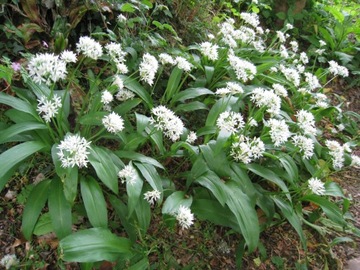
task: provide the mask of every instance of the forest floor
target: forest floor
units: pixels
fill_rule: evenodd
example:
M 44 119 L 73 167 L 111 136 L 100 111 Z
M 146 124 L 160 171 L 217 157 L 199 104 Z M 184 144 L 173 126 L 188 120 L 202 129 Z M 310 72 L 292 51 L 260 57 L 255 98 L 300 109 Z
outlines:
M 198 220 L 190 230 L 178 231 L 167 229 L 159 214 L 155 212 L 149 232 L 149 238 L 144 240 L 157 245 L 153 252 L 149 254 L 149 261 L 157 267 L 150 269 L 230 269 L 238 269 L 236 265 L 236 253 L 240 253 L 236 248 L 240 241 L 238 236 L 227 229 L 212 225 Z M 306 261 L 311 269 L 331 269 L 335 270 L 348 269 L 348 262 L 355 258 L 360 258 L 360 239 L 351 236 L 354 242 L 342 243 L 331 247 L 326 243 L 337 237 L 350 236 L 342 231 L 331 231 L 323 237 L 307 226 L 304 231 L 308 241 L 308 252 L 303 251 L 297 234 L 288 223 L 284 223 L 266 230 L 260 236 L 260 247 L 253 254 L 245 254 L 242 258 L 242 269 L 307 269 L 302 266 Z M 19 196 L 22 196 L 21 190 L 30 180 L 19 177 L 15 181 L 11 181 L 10 185 L 0 193 L 0 259 L 7 254 L 16 254 L 21 262 L 19 269 L 79 269 L 79 265 L 72 263 L 65 264 L 59 262 L 56 237 L 52 234 L 39 237 L 34 237 L 32 241 L 26 241 L 21 234 L 21 214 L 23 210 L 23 205 L 19 203 Z M 350 211 L 353 217 L 353 224 L 360 229 L 360 168 L 351 168 L 332 175 L 332 180 L 336 182 L 343 187 L 345 194 L 351 201 Z M 360 88 L 354 88 L 344 91 L 332 90 L 347 101 L 344 109 L 360 113 Z M 99 269 L 116 269 L 115 265 L 105 262 Z M 354 154 L 360 155 L 360 151 L 356 150 Z

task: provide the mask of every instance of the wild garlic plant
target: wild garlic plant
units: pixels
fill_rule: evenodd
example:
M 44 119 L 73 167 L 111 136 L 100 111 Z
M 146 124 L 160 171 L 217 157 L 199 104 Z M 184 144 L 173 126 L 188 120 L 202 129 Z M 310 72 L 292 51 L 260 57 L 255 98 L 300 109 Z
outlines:
M 13 107 L 6 112 L 10 124 L 1 128 L 0 143 L 7 143 L 9 149 L 0 155 L 2 189 L 21 161 L 39 152 L 52 164 L 53 171 L 34 187 L 25 206 L 22 229 L 25 237 L 30 240 L 35 227 L 39 225 L 42 208 L 47 203 L 54 231 L 59 239 L 63 259 L 67 261 L 90 262 L 105 260 L 128 260 L 134 264 L 141 259 L 134 246 L 139 245 L 150 226 L 153 209 L 160 208 L 163 216 L 178 222 L 177 229 L 190 231 L 197 220 L 205 220 L 231 228 L 242 236 L 250 253 L 257 248 L 260 232 L 285 218 L 296 230 L 306 251 L 306 239 L 303 229 L 304 224 L 320 230 L 318 224 L 329 220 L 359 235 L 344 216 L 348 209 L 348 200 L 337 183 L 331 181 L 330 172 L 349 166 L 360 166 L 359 157 L 350 154 L 357 143 L 350 138 L 344 143 L 324 138 L 319 121 L 326 117 L 342 119 L 341 107 L 332 105 L 323 91 L 322 77 L 348 76 L 347 69 L 332 61 L 322 74 L 314 74 L 306 52 L 299 52 L 297 41 L 291 39 L 291 24 L 275 33 L 261 27 L 258 16 L 252 13 L 241 13 L 240 23 L 230 18 L 220 24 L 218 33 L 202 43 L 176 50 L 144 51 L 137 55 L 113 40 L 101 43 L 89 36 L 80 37 L 75 51 L 67 50 L 58 55 L 47 53 L 32 55 L 20 71 L 26 88 L 12 87 L 15 96 L 0 92 L 0 103 Z M 88 222 L 83 226 L 87 228 L 72 232 L 72 215 L 80 216 L 74 205 L 83 204 Z M 109 222 L 109 204 L 121 220 L 118 226 L 126 232 L 127 237 L 118 237 L 112 231 L 120 229 Z M 315 210 L 312 214 L 302 206 L 309 203 L 317 204 L 322 211 Z M 258 217 L 259 212 L 265 217 L 261 223 Z M 335 196 L 343 207 L 333 201 Z M 172 158 L 182 162 L 172 163 Z

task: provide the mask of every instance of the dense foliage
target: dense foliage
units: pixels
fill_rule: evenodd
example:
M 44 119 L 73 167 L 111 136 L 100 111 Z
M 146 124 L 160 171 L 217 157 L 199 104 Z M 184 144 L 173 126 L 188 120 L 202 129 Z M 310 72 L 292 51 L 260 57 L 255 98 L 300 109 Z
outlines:
M 255 13 L 269 7 L 255 1 L 246 6 L 248 11 L 240 11 L 241 4 L 223 1 L 212 8 L 218 12 L 215 21 L 209 21 L 204 5 L 193 11 L 205 18 L 200 24 L 204 28 L 194 44 L 186 44 L 170 22 L 173 16 L 189 10 L 187 5 L 196 5 L 199 1 L 175 1 L 177 7 L 170 9 L 164 1 L 160 4 L 145 0 L 120 3 L 116 1 L 69 4 L 48 1 L 54 6 L 40 6 L 33 0 L 8 5 L 13 13 L 21 8 L 28 17 L 17 27 L 8 16 L 2 26 L 10 44 L 5 46 L 0 74 L 8 88 L 0 93 L 0 101 L 4 115 L 0 123 L 0 141 L 5 147 L 0 156 L 0 188 L 4 189 L 22 162 L 32 157 L 41 161 L 43 178 L 31 184 L 22 218 L 22 231 L 26 239 L 53 231 L 61 241 L 59 251 L 61 260 L 89 263 L 105 260 L 116 261 L 118 267 L 137 265 L 141 269 L 147 269 L 149 262 L 147 257 L 151 249 L 143 240 L 156 213 L 161 214 L 167 226 L 189 231 L 197 220 L 205 220 L 230 229 L 243 237 L 237 255 L 256 250 L 261 232 L 286 220 L 295 228 L 306 253 L 307 241 L 302 227 L 309 226 L 324 236 L 326 227 L 339 228 L 360 237 L 360 231 L 351 224 L 348 210 L 350 202 L 336 182 L 331 182 L 330 174 L 349 166 L 360 166 L 360 157 L 350 154 L 358 144 L 358 114 L 343 111 L 342 103 L 334 104 L 325 94 L 329 83 L 354 75 L 358 71 L 345 36 L 359 30 L 346 27 L 347 16 L 329 7 L 324 10 L 333 16 L 333 21 L 319 28 L 320 35 L 300 35 L 311 43 L 305 53 L 292 35 L 300 32 L 287 20 L 281 29 L 272 31 L 261 26 L 260 17 Z M 332 135 L 324 126 L 324 121 L 332 124 Z M 72 231 L 73 224 L 82 224 L 76 232 Z M 357 38 L 352 49 L 357 50 Z

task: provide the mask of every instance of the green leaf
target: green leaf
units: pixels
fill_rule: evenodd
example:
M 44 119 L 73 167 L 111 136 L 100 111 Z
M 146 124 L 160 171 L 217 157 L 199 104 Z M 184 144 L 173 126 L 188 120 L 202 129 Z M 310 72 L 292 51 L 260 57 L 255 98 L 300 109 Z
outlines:
M 251 198 L 255 197 L 255 188 L 249 177 L 245 171 L 240 167 L 238 163 L 232 163 L 231 166 L 231 180 L 235 181 L 239 186 L 243 192 L 249 196 L 249 198 Z
M 258 245 L 260 230 L 260 228 L 257 213 L 248 196 L 239 189 L 230 186 L 226 186 L 226 191 L 227 199 L 226 203 L 231 211 L 235 216 L 238 224 L 244 237 L 249 250 L 249 252 L 253 252 Z
M 161 163 L 154 159 L 133 151 L 116 151 L 116 155 L 121 158 L 132 160 L 140 161 L 142 163 L 146 163 L 152 165 L 161 169 L 165 169 Z
M 59 244 L 62 255 L 62 259 L 65 261 L 80 262 L 93 262 L 105 260 L 114 261 L 123 256 L 130 253 L 131 243 L 129 239 L 116 236 L 107 229 L 101 228 L 93 228 L 85 230 L 79 231 L 62 239 Z
M 163 205 L 162 209 L 162 213 L 165 214 L 173 214 L 179 209 L 180 205 L 190 207 L 192 203 L 192 198 L 191 196 L 187 197 L 184 191 L 176 191 L 167 197 Z
M 220 143 L 224 141 L 222 141 L 218 139 L 217 141 L 220 145 L 209 144 L 200 146 L 200 149 L 209 168 L 213 171 L 218 175 L 222 177 L 224 176 L 228 176 L 230 171 L 230 166 L 225 153 L 223 144 Z
M 279 160 L 286 171 L 288 176 L 287 179 L 289 182 L 290 183 L 294 185 L 298 180 L 298 168 L 295 162 L 289 155 L 283 153 L 279 155 Z
M 175 109 L 174 110 L 175 113 L 183 111 L 186 112 L 190 111 L 203 110 L 208 110 L 208 108 L 204 103 L 197 101 L 193 101 L 195 102 L 191 102 L 183 104 L 177 105 Z
M 102 124 L 102 118 L 109 113 L 104 112 L 93 112 L 89 114 L 86 114 L 82 115 L 79 119 L 79 123 L 83 125 L 92 125 L 101 126 Z
M 22 230 L 24 237 L 28 240 L 31 238 L 33 231 L 38 219 L 42 209 L 43 209 L 48 198 L 49 192 L 49 188 L 51 181 L 49 180 L 44 180 L 35 186 L 30 193 L 26 203 L 22 217 Z
M 165 102 L 168 103 L 177 93 L 183 72 L 183 70 L 178 68 L 179 67 L 176 67 L 173 69 L 168 81 L 167 87 L 164 94 L 165 96 Z
M 162 180 L 160 176 L 156 170 L 154 166 L 149 164 L 143 163 L 134 162 L 134 164 L 140 171 L 143 176 L 150 185 L 151 185 L 152 189 L 157 190 L 162 193 L 163 190 L 162 185 Z
M 150 224 L 151 217 L 151 213 L 150 204 L 142 197 L 141 197 L 136 208 L 135 209 L 136 215 L 138 222 L 137 221 L 139 228 L 140 228 L 143 235 L 145 235 L 148 228 Z
M 320 206 L 324 212 L 329 218 L 331 220 L 334 222 L 338 223 L 339 225 L 346 226 L 347 224 L 343 217 L 342 212 L 338 206 L 327 199 L 319 196 L 317 195 L 308 195 L 301 198 L 302 201 L 309 201 Z
M 224 206 L 227 200 L 226 186 L 222 180 L 213 172 L 209 170 L 207 173 L 201 176 L 197 179 L 196 178 L 195 183 L 197 183 L 211 191 L 212 193 L 221 205 Z
M 206 88 L 190 88 L 176 94 L 172 99 L 172 103 L 179 102 L 183 102 L 187 100 L 192 98 L 196 98 L 203 95 L 213 95 L 214 93 L 210 90 Z
M 345 198 L 345 196 L 341 188 L 337 183 L 333 182 L 326 182 L 325 185 L 325 195 L 336 196 L 340 197 Z
M 131 182 L 126 181 L 126 189 L 128 197 L 128 215 L 130 216 L 136 208 L 139 202 L 142 198 L 140 198 L 142 190 L 143 185 L 143 181 L 137 171 L 135 169 L 135 172 L 136 176 L 134 176 Z M 130 162 L 129 166 L 132 166 L 131 162 Z
M 34 116 L 35 119 L 39 119 L 38 113 L 36 111 L 32 105 L 20 99 L 6 94 L 2 92 L 0 92 L 0 104 L 4 104 L 9 106 L 20 111 L 22 111 L 31 115 Z
M 137 98 L 132 99 L 128 100 L 127 100 L 123 102 L 119 105 L 114 108 L 113 111 L 114 111 L 120 115 L 122 116 L 126 114 L 126 113 L 130 111 L 134 108 L 141 103 L 141 99 Z
M 119 170 L 112 161 L 112 157 L 108 149 L 102 148 L 96 146 L 92 146 L 89 151 L 90 153 L 88 157 L 90 163 L 95 170 L 97 175 L 102 182 L 111 190 L 116 194 L 118 193 L 118 178 L 117 174 Z
M 50 213 L 41 214 L 37 222 L 33 231 L 33 234 L 39 236 L 47 234 L 52 232 L 53 231 L 54 231 L 50 215 Z
M 129 3 L 124 3 L 126 4 L 122 4 L 120 9 L 122 12 L 126 12 L 133 13 L 135 10 L 134 5 L 133 5 Z
M 0 162 L 1 166 L 0 175 L 0 191 L 2 190 L 10 176 L 9 173 L 10 171 L 14 171 L 15 166 L 22 162 L 27 158 L 33 154 L 45 148 L 45 145 L 40 142 L 32 141 L 28 141 L 30 142 L 25 142 L 17 145 L 4 152 L 0 156 Z
M 11 125 L 10 127 L 6 129 L 1 131 L 0 136 L 0 144 L 6 142 L 11 142 L 14 137 L 15 136 L 24 132 L 34 130 L 43 129 L 47 129 L 46 125 L 36 122 L 23 122 L 25 123 L 20 123 Z
M 51 191 L 49 195 L 49 200 L 48 204 L 53 228 L 58 238 L 61 239 L 72 233 L 72 220 L 71 205 L 66 199 L 64 195 L 63 186 L 62 182 L 58 179 L 53 179 L 51 185 Z
M 353 239 L 349 237 L 336 237 L 330 244 L 331 247 L 335 246 L 335 245 L 346 242 L 350 242 L 354 243 L 354 247 L 355 245 L 354 239 Z
M 296 231 L 298 234 L 304 250 L 308 249 L 307 248 L 306 239 L 304 233 L 302 229 L 302 225 L 300 217 L 298 216 L 294 210 L 294 207 L 289 203 L 278 197 L 273 196 L 275 197 L 272 198 L 276 204 L 279 208 L 284 216 L 290 223 Z
M 212 66 L 204 66 L 206 79 L 207 84 L 210 84 L 212 80 L 214 74 L 215 68 Z
M 217 119 L 220 113 L 224 112 L 238 101 L 238 98 L 236 98 L 232 96 L 227 96 L 229 97 L 224 97 L 219 99 L 213 106 L 210 111 L 206 120 L 206 126 L 215 126 L 216 124 Z
M 0 79 L 2 79 L 6 80 L 8 84 L 11 84 L 12 77 L 13 73 L 13 69 L 10 68 L 3 65 L 0 65 Z
M 286 195 L 289 200 L 291 201 L 291 197 L 290 197 L 288 189 L 286 185 L 281 178 L 280 178 L 272 171 L 258 164 L 246 164 L 246 166 L 249 170 L 265 179 L 270 181 L 274 183 L 279 186 Z
M 124 86 L 135 93 L 144 101 L 146 106 L 150 109 L 153 107 L 153 103 L 152 99 L 150 95 L 142 85 L 137 81 L 132 78 L 129 77 L 124 75 L 119 75 L 119 76 L 123 81 L 124 82 Z
M 232 228 L 234 230 L 239 233 L 241 232 L 239 225 L 235 217 L 232 213 L 227 206 L 223 206 L 218 202 L 214 200 L 204 199 L 194 199 L 193 204 L 192 202 L 191 209 L 197 218 L 201 220 L 206 220 L 218 225 Z
M 83 177 L 80 181 L 82 200 L 83 198 L 85 208 L 90 222 L 94 227 L 102 227 L 106 228 L 108 223 L 108 218 L 105 198 L 104 197 L 101 188 L 94 178 L 88 176 L 85 180 Z
M 149 263 L 149 259 L 146 257 L 145 257 L 127 269 L 130 270 L 144 270 L 149 269 L 150 264 Z

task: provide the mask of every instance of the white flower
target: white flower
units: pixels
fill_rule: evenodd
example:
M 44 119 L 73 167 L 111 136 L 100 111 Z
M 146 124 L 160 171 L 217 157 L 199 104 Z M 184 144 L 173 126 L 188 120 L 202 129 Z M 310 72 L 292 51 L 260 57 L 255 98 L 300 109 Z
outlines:
M 296 65 L 296 68 L 300 74 L 304 73 L 305 69 L 305 66 L 300 64 Z
M 190 131 L 186 139 L 186 142 L 190 144 L 194 143 L 196 141 L 197 137 L 196 133 L 194 131 Z
M 124 83 L 122 79 L 118 76 L 115 76 L 115 79 L 112 85 L 118 86 L 117 87 L 118 90 L 122 90 L 124 87 Z
M 286 142 L 291 135 L 288 126 L 284 120 L 270 119 L 266 122 L 266 126 L 270 126 L 270 135 L 271 139 L 276 147 L 277 147 Z
M 117 68 L 117 72 L 121 74 L 124 74 L 128 73 L 128 67 L 126 66 L 127 65 L 121 62 L 117 62 L 117 60 L 115 63 Z
M 126 165 L 123 169 L 118 172 L 118 176 L 121 180 L 122 183 L 126 182 L 130 184 L 130 185 L 134 184 L 134 182 L 136 178 L 137 174 L 135 169 L 134 169 L 132 165 L 128 164 L 130 165 Z
M 82 53 L 87 57 L 91 58 L 95 60 L 102 56 L 103 52 L 102 51 L 102 45 L 93 39 L 87 36 L 82 36 L 76 45 L 77 51 L 78 53 Z
M 259 18 L 257 14 L 255 13 L 250 13 L 242 12 L 240 15 L 240 16 L 245 22 L 249 24 L 255 28 L 260 24 Z
M 241 136 L 236 139 L 236 141 L 232 143 L 230 155 L 236 160 L 234 161 L 240 161 L 246 164 L 247 164 L 258 158 L 262 157 L 264 152 L 265 152 L 265 147 L 264 143 L 259 139 L 261 138 L 255 138 L 251 139 L 247 137 Z
M 278 38 L 281 43 L 284 43 L 286 40 L 286 38 L 283 32 L 279 31 L 276 31 L 277 38 Z
M 325 49 L 316 49 L 315 52 L 317 54 L 320 56 L 325 52 Z
M 125 101 L 129 99 L 131 99 L 135 97 L 135 94 L 131 91 L 126 89 L 122 89 L 118 91 L 115 96 L 117 100 L 121 101 Z
M 351 155 L 351 165 L 349 166 L 360 167 L 360 157 L 356 155 Z
M 67 50 L 66 50 L 61 53 L 60 58 L 62 60 L 66 63 L 75 63 L 77 61 L 77 57 L 75 53 L 71 51 Z
M 214 61 L 218 59 L 218 45 L 213 45 L 212 43 L 208 42 L 204 42 L 200 44 L 200 49 L 201 53 L 207 57 L 211 60 Z
M 292 24 L 288 23 L 285 25 L 285 28 L 288 30 L 290 30 L 294 28 Z
M 176 218 L 183 230 L 184 229 L 188 229 L 194 222 L 194 216 L 191 212 L 190 208 L 186 207 L 187 206 L 180 205 L 180 206 L 176 214 Z
M 83 167 L 87 167 L 88 157 L 89 152 L 87 151 L 90 147 L 90 143 L 86 139 L 81 137 L 77 134 L 75 135 L 71 134 L 67 134 L 57 147 L 58 151 L 57 155 L 62 163 L 62 167 L 66 168 L 71 167 L 78 166 L 79 168 Z
M 58 113 L 60 107 L 61 108 L 62 107 L 61 98 L 55 94 L 52 99 L 48 99 L 44 96 L 41 96 L 39 100 L 38 98 L 38 103 L 37 110 L 41 115 L 42 113 L 42 118 L 47 122 L 51 122 L 51 118 L 55 117 Z
M 293 52 L 297 52 L 299 47 L 298 42 L 296 41 L 291 41 L 290 44 Z
M 304 73 L 305 77 L 305 81 L 308 83 L 310 90 L 315 90 L 316 88 L 320 88 L 321 86 L 319 82 L 317 77 L 314 75 L 308 72 Z
M 17 258 L 15 254 L 7 254 L 1 259 L 0 264 L 0 265 L 5 267 L 5 269 L 9 269 L 13 266 L 17 266 L 19 264 L 19 260 Z
M 289 58 L 289 54 L 285 46 L 283 45 L 281 45 L 280 48 L 280 53 L 281 57 L 285 58 L 285 59 Z
M 108 90 L 104 90 L 101 96 L 101 102 L 106 105 L 112 102 L 113 100 L 113 96 Z
M 328 62 L 330 66 L 329 69 L 330 73 L 334 75 L 335 76 L 339 75 L 343 77 L 348 77 L 349 75 L 348 69 L 346 67 L 342 66 L 341 66 L 336 62 L 332 60 Z
M 214 93 L 218 95 L 235 94 L 242 94 L 244 91 L 240 84 L 233 82 L 227 82 L 226 87 L 217 89 L 218 90 Z
M 315 121 L 312 113 L 305 110 L 299 110 L 295 116 L 297 117 L 298 127 L 299 125 L 300 129 L 305 133 L 303 134 L 316 135 Z
M 286 97 L 288 96 L 287 91 L 283 85 L 275 83 L 275 84 L 272 85 L 272 87 L 276 95 L 277 93 L 277 95 L 282 97 Z
M 257 107 L 261 107 L 266 106 L 267 108 L 267 112 L 273 115 L 277 115 L 280 114 L 281 102 L 281 100 L 279 96 L 275 94 L 272 90 L 266 90 L 262 88 L 258 87 L 253 90 L 250 99 L 255 103 Z
M 331 140 L 326 140 L 325 144 L 328 148 L 330 150 L 329 153 L 332 158 L 333 166 L 336 169 L 341 169 L 344 165 L 345 158 L 344 157 L 344 146 L 341 146 L 337 141 Z
M 108 132 L 115 133 L 117 133 L 123 130 L 124 128 L 124 121 L 117 113 L 113 112 L 108 115 L 104 116 L 102 120 L 103 125 L 104 125 Z
M 159 60 L 163 66 L 164 65 L 167 64 L 174 65 L 176 64 L 175 61 L 172 56 L 166 53 L 161 53 L 159 56 Z
M 327 96 L 325 94 L 321 93 L 317 93 L 315 94 L 316 102 L 316 106 L 320 107 L 321 108 L 328 108 L 329 106 L 328 102 L 327 101 Z
M 140 74 L 140 79 L 144 81 L 150 85 L 152 85 L 154 81 L 156 72 L 157 72 L 158 68 L 158 62 L 155 57 L 148 53 L 145 53 L 143 56 L 142 61 L 140 64 L 139 68 Z
M 151 123 L 158 129 L 164 132 L 164 135 L 173 141 L 173 142 L 179 139 L 181 134 L 182 134 L 184 129 L 184 125 L 182 121 L 170 110 L 168 109 L 164 106 L 160 105 L 160 106 L 153 108 L 151 111 L 153 115 L 150 120 Z
M 243 120 L 242 114 L 231 111 L 226 111 L 222 113 L 221 113 L 218 118 L 216 123 L 217 127 L 221 130 L 224 130 L 232 133 L 236 133 L 237 132 L 243 128 L 245 124 Z
M 312 157 L 313 155 L 314 147 L 314 143 L 312 139 L 301 135 L 296 135 L 292 137 L 293 142 L 295 146 L 300 148 L 300 152 L 303 154 L 303 158 L 306 159 L 308 159 Z
M 117 17 L 117 21 L 120 23 L 124 23 L 128 20 L 127 19 L 123 14 L 119 14 Z
M 321 48 L 322 47 L 326 45 L 326 42 L 322 40 L 319 40 L 319 44 Z
M 238 80 L 243 80 L 241 81 L 246 82 L 253 79 L 257 72 L 256 66 L 250 62 L 239 58 L 240 57 L 237 57 L 231 53 L 228 56 L 228 60 L 235 73 Z
M 273 66 L 273 67 L 270 68 L 270 72 L 276 73 L 277 71 L 278 73 L 278 69 L 277 68 Z
M 259 41 L 255 41 L 251 44 L 254 46 L 255 50 L 256 50 L 261 53 L 265 52 L 266 47 L 264 46 L 264 42 L 261 40 L 257 40 Z
M 183 57 L 179 56 L 175 58 L 175 62 L 178 68 L 184 70 L 185 72 L 189 72 L 192 68 L 192 64 L 191 64 Z
M 154 205 L 156 201 L 160 199 L 161 195 L 161 192 L 155 189 L 156 190 L 149 191 L 145 193 L 144 194 L 144 199 L 148 201 L 150 205 Z
M 105 49 L 107 50 L 109 57 L 110 55 L 111 60 L 116 61 L 121 63 L 125 61 L 126 52 L 122 50 L 121 44 L 111 42 L 105 45 Z
M 309 61 L 307 54 L 305 52 L 301 52 L 300 55 L 300 60 L 303 64 L 307 64 Z
M 326 191 L 325 188 L 324 183 L 320 180 L 317 178 L 312 178 L 308 180 L 308 187 L 314 194 L 319 195 L 324 195 Z
M 29 72 L 29 76 L 33 79 L 35 83 L 41 84 L 43 83 L 50 86 L 51 84 L 55 83 L 61 79 L 65 79 L 67 73 L 66 66 L 66 62 L 58 58 L 60 57 L 49 53 L 45 53 L 43 54 L 38 54 L 31 58 L 27 67 Z
M 288 80 L 294 84 L 294 86 L 299 86 L 300 84 L 300 75 L 298 71 L 296 69 L 292 68 L 286 68 L 285 66 L 281 65 L 280 64 L 279 68 L 282 73 L 283 73 L 287 80 Z
M 248 122 L 249 126 L 253 127 L 257 127 L 258 125 L 257 121 L 251 117 L 248 119 Z

